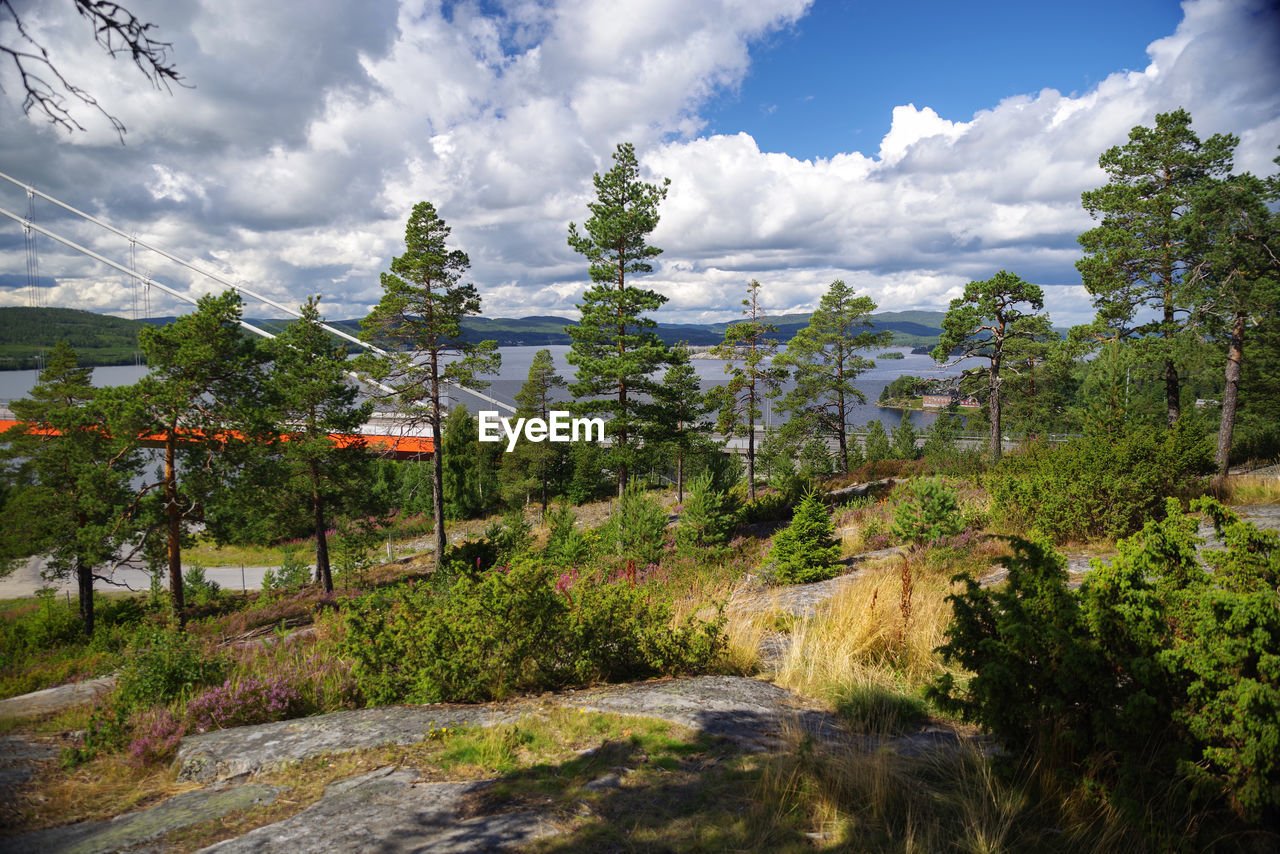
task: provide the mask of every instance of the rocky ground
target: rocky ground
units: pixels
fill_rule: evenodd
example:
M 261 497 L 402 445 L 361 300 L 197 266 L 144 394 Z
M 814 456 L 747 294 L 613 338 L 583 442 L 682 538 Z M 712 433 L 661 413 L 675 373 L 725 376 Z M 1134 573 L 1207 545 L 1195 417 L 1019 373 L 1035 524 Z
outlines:
M 0 852 L 65 852 L 160 851 L 165 834 L 285 796 L 289 787 L 255 781 L 255 775 L 312 757 L 421 741 L 441 727 L 505 725 L 558 709 L 581 709 L 657 719 L 720 739 L 742 751 L 771 751 L 789 743 L 787 733 L 803 733 L 819 748 L 891 752 L 908 755 L 957 747 L 966 736 L 946 727 L 930 727 L 902 737 L 874 739 L 849 732 L 836 717 L 813 702 L 758 678 L 705 676 L 606 686 L 502 703 L 381 707 L 192 735 L 183 740 L 176 762 L 178 778 L 192 787 L 151 807 L 97 822 L 85 822 L 0 839 Z M 291 816 L 203 850 L 222 852 L 471 851 L 511 849 L 561 831 L 552 816 L 526 803 L 515 805 L 482 796 L 496 780 L 427 781 L 419 768 L 391 765 L 330 784 L 317 801 Z M 857 575 L 862 562 L 892 558 L 898 550 L 888 549 L 850 559 L 850 573 L 832 580 L 780 590 L 748 583 L 737 592 L 728 607 L 749 612 L 810 616 Z M 0 737 L 0 803 L 11 804 L 13 790 L 29 780 L 41 765 L 56 761 L 57 749 L 45 739 L 14 734 Z M 0 702 L 0 717 L 20 717 L 42 714 L 89 699 L 108 684 L 102 679 Z M 1280 530 L 1280 506 L 1242 507 L 1241 514 L 1262 527 Z M 587 784 L 601 788 L 620 787 L 623 767 Z M 776 637 L 766 636 L 762 650 L 766 663 L 781 656 Z M 1088 571 L 1089 554 L 1069 556 L 1075 577 Z M 983 579 L 995 584 L 999 570 Z

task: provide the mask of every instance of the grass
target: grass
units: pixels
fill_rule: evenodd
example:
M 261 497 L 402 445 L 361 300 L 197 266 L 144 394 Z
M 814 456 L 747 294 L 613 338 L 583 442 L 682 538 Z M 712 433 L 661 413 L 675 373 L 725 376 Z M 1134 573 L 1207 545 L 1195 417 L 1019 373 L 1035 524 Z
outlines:
M 1224 492 L 1220 500 L 1229 505 L 1245 505 L 1280 504 L 1280 477 L 1274 476 L 1268 477 L 1252 475 L 1236 475 L 1227 477 Z

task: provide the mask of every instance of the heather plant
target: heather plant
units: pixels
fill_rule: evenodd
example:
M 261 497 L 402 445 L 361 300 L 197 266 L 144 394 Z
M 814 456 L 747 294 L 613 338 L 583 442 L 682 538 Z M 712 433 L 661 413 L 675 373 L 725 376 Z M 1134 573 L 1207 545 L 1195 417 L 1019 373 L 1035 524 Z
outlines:
M 837 574 L 840 549 L 834 537 L 834 531 L 829 511 L 819 500 L 815 492 L 810 491 L 795 509 L 791 524 L 774 536 L 772 548 L 769 554 L 773 576 L 778 582 L 786 584 L 810 583 L 832 577 Z
M 126 761 L 131 765 L 138 768 L 149 765 L 158 765 L 170 762 L 174 757 L 183 737 L 187 731 L 186 725 L 165 706 L 160 706 L 142 710 L 135 714 L 130 722 L 132 737 L 127 748 Z
M 916 478 L 907 482 L 900 490 L 900 498 L 894 511 L 894 518 L 891 528 L 893 535 L 904 542 L 919 546 L 960 533 L 964 528 L 957 494 L 938 478 Z
M 287 719 L 302 715 L 303 703 L 299 690 L 287 679 L 278 678 L 266 680 L 251 676 L 246 676 L 237 681 L 225 680 L 222 685 L 207 690 L 193 697 L 188 703 L 186 709 L 187 720 L 195 731 L 200 732 Z
M 1176 823 L 1198 809 L 1224 805 L 1249 821 L 1268 822 L 1280 811 L 1280 628 L 1280 535 L 1256 530 L 1208 498 L 1197 502 L 1220 529 L 1226 547 L 1204 553 L 1212 573 L 1197 561 L 1196 519 L 1181 514 L 1176 501 L 1168 501 L 1165 520 L 1148 522 L 1139 534 L 1118 544 L 1118 555 L 1107 564 L 1097 561 L 1079 592 L 1067 588 L 1064 560 L 1045 544 L 1013 538 L 1008 581 L 1003 588 L 982 588 L 969 576 L 957 576 L 967 587 L 950 598 L 955 612 L 943 656 L 975 674 L 963 687 L 948 674 L 938 682 L 933 695 L 944 709 L 985 726 L 1014 748 L 1033 747 L 1061 774 L 1084 781 L 1122 810 L 1158 810 L 1163 820 Z M 1149 788 L 1153 780 L 1171 781 L 1156 793 Z

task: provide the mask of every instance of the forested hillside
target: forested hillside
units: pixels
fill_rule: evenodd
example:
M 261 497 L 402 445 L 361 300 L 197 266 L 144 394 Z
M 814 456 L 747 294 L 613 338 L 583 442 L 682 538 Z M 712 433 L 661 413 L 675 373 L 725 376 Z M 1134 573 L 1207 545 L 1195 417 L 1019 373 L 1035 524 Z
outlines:
M 3 307 L 0 311 L 0 369 L 30 369 L 38 366 L 40 355 L 59 341 L 66 341 L 74 347 L 83 366 L 130 364 L 134 362 L 137 350 L 137 331 L 145 324 L 141 322 L 74 309 L 55 308 Z

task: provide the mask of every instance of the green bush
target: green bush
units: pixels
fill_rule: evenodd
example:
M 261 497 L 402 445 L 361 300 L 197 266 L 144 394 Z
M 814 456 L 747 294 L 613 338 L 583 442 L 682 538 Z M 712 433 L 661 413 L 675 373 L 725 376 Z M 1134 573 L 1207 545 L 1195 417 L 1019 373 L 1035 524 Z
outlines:
M 184 600 L 190 605 L 203 606 L 213 604 L 218 598 L 220 591 L 220 587 L 216 582 L 206 579 L 204 567 L 197 563 L 184 568 L 183 579 Z
M 676 548 L 683 554 L 701 553 L 727 544 L 737 519 L 736 499 L 730 494 L 714 489 L 710 475 L 701 475 L 692 481 L 681 511 L 675 534 Z
M 193 638 L 186 633 L 154 627 L 139 630 L 125 654 L 125 664 L 118 683 L 117 696 L 126 709 L 165 703 L 188 696 L 195 688 L 219 682 L 224 678 L 228 664 L 222 656 L 209 653 Z
M 616 504 L 613 512 L 600 530 L 600 545 L 606 554 L 626 560 L 630 560 L 641 566 L 660 562 L 666 539 L 667 514 L 652 497 L 647 494 L 640 485 L 633 481 L 624 491 Z
M 462 576 L 445 592 L 420 585 L 372 594 L 354 602 L 345 615 L 347 631 L 342 651 L 352 659 L 362 693 L 371 703 L 460 701 L 471 702 L 607 679 L 626 679 L 705 668 L 722 647 L 722 623 L 691 620 L 673 629 L 670 605 L 647 588 L 624 581 L 557 579 L 554 570 L 531 564 L 517 564 L 506 571 L 496 570 L 476 577 Z
M 267 569 L 264 574 L 262 585 L 263 591 L 278 592 L 288 592 L 298 590 L 311 582 L 311 566 L 300 556 L 300 548 L 296 545 L 284 546 L 282 562 L 278 570 Z
M 769 556 L 774 577 L 778 582 L 789 584 L 814 582 L 830 578 L 837 574 L 840 549 L 834 538 L 834 530 L 830 514 L 814 492 L 809 492 L 795 509 L 791 524 L 774 536 Z
M 543 554 L 544 560 L 555 566 L 563 567 L 577 565 L 588 558 L 590 550 L 587 536 L 576 528 L 576 515 L 569 505 L 564 505 L 550 511 L 547 517 L 548 537 Z
M 756 499 L 743 503 L 738 515 L 739 521 L 743 524 L 753 524 L 763 522 L 771 522 L 789 519 L 792 511 L 792 504 L 783 493 L 775 492 L 759 493 Z
M 1121 809 L 1156 810 L 1174 825 L 1200 809 L 1223 803 L 1249 821 L 1276 821 L 1280 808 L 1280 536 L 1252 528 L 1208 498 L 1195 503 L 1213 517 L 1227 548 L 1205 554 L 1214 571 L 1208 573 L 1197 561 L 1196 519 L 1182 516 L 1171 499 L 1164 521 L 1147 523 L 1139 535 L 1118 544 L 1119 554 L 1108 564 L 1097 563 L 1079 592 L 1068 589 L 1063 558 L 1046 545 L 1013 538 L 1008 582 L 1003 589 L 984 589 L 965 575 L 966 591 L 951 597 L 954 615 L 942 656 L 976 674 L 963 688 L 948 674 L 937 683 L 932 696 L 946 710 L 978 722 L 1015 747 L 1033 746 L 1062 772 L 1083 779 L 1097 791 L 1110 792 Z M 1172 784 L 1152 794 L 1152 780 L 1171 780 Z
M 900 540 L 916 545 L 922 545 L 960 533 L 964 527 L 957 494 L 937 478 L 918 478 L 908 481 L 900 490 L 900 500 L 895 509 L 891 533 Z
M 1080 438 L 1056 447 L 1038 445 L 1023 453 L 1007 456 L 988 474 L 993 506 L 1005 521 L 1029 531 L 1038 532 L 1058 542 L 1124 537 L 1141 529 L 1145 521 L 1162 516 L 1165 497 L 1185 495 L 1199 490 L 1203 476 L 1212 472 L 1212 450 L 1207 439 L 1184 421 L 1163 433 L 1145 432 L 1128 434 L 1114 443 L 1103 438 Z

